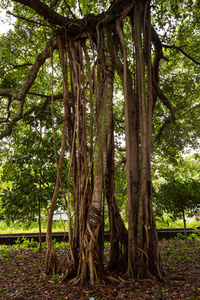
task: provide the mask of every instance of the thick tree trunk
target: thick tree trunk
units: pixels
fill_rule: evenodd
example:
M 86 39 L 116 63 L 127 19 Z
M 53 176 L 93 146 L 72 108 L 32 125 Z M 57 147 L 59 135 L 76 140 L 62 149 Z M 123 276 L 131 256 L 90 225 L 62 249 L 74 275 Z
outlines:
M 139 191 L 139 123 L 137 109 L 137 103 L 135 97 L 135 91 L 133 87 L 133 83 L 131 74 L 128 70 L 126 48 L 124 37 L 120 26 L 117 23 L 117 30 L 122 46 L 124 64 L 123 66 L 118 58 L 115 50 L 115 62 L 118 73 L 122 82 L 124 94 L 125 126 L 126 148 L 126 161 L 127 183 L 128 207 L 128 222 L 129 226 L 128 231 L 128 255 L 127 276 L 133 276 L 133 272 L 132 267 L 133 263 L 133 259 L 135 255 L 135 234 L 137 226 L 138 203 Z
M 123 69 L 115 51 L 115 64 L 123 84 L 125 103 L 125 122 L 126 144 L 127 191 L 128 196 L 129 230 L 129 239 L 127 276 L 132 276 L 136 278 L 146 278 L 155 276 L 161 280 L 163 274 L 158 247 L 158 242 L 154 216 L 153 214 L 152 201 L 151 167 L 150 168 L 151 154 L 151 133 L 153 104 L 152 97 L 151 55 L 151 34 L 149 28 L 151 28 L 150 17 L 150 10 L 149 1 L 141 2 L 137 1 L 134 11 L 133 23 L 134 33 L 135 56 L 136 66 L 135 70 L 136 74 L 136 82 L 134 82 L 135 89 L 133 89 L 132 77 L 128 71 L 126 51 L 126 47 L 122 30 L 118 22 L 116 28 L 122 47 L 124 64 Z
M 69 56 L 71 60 L 70 73 L 72 94 L 74 110 L 74 126 L 73 124 L 74 129 L 73 138 L 71 137 L 69 142 L 70 144 L 70 150 L 72 169 L 72 175 L 74 187 L 74 195 L 75 201 L 74 205 L 75 211 L 75 219 L 73 231 L 73 237 L 70 242 L 71 255 L 67 257 L 67 262 L 64 267 L 63 280 L 71 279 L 75 284 L 83 280 L 82 274 L 80 274 L 79 262 L 80 258 L 79 254 L 83 244 L 84 244 L 84 237 L 86 229 L 87 218 L 88 212 L 88 208 L 91 202 L 91 190 L 89 180 L 90 172 L 87 157 L 87 129 L 86 106 L 85 92 L 84 88 L 85 84 L 84 80 L 84 67 L 82 53 L 82 44 L 79 42 L 74 42 L 70 39 L 68 47 Z M 70 173 L 68 179 L 68 187 L 70 183 Z
M 149 1 L 145 1 L 144 7 L 138 0 L 135 7 L 134 18 L 135 37 L 136 59 L 137 91 L 139 116 L 140 118 L 140 137 L 141 141 L 140 148 L 140 190 L 139 205 L 138 218 L 136 246 L 136 251 L 134 261 L 134 273 L 136 278 L 156 277 L 162 280 L 163 272 L 160 261 L 160 256 L 158 248 L 158 242 L 152 206 L 152 191 L 150 167 L 151 155 L 151 135 L 152 113 L 152 108 L 153 104 L 152 97 L 151 54 L 151 35 L 149 30 L 150 26 L 150 5 Z M 147 66 L 147 72 L 145 69 L 145 61 Z M 148 77 L 146 87 L 146 73 Z
M 97 127 L 96 146 L 94 154 L 94 187 L 92 197 L 92 201 L 89 207 L 88 214 L 84 216 L 86 221 L 85 232 L 82 231 L 80 250 L 78 274 L 77 273 L 76 283 L 80 281 L 81 284 L 88 282 L 93 285 L 94 284 L 102 279 L 103 271 L 102 243 L 100 243 L 100 229 L 102 222 L 101 216 L 102 204 L 102 191 L 107 162 L 107 137 L 111 129 L 112 119 L 112 108 L 113 86 L 113 70 L 111 54 L 111 47 L 110 42 L 111 36 L 104 26 L 100 30 L 100 41 L 101 48 L 99 48 L 99 60 L 101 63 L 98 72 L 98 83 L 99 91 L 98 89 L 97 118 Z

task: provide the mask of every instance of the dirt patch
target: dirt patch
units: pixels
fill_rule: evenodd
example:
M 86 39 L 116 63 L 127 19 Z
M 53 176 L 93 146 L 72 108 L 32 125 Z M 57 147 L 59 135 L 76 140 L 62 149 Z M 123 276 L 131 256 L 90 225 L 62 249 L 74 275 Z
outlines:
M 139 299 L 186 299 L 195 300 L 200 299 L 200 242 L 192 242 L 186 243 L 182 241 L 165 241 L 160 243 L 162 259 L 168 279 L 165 283 L 150 280 L 123 282 L 119 285 L 114 285 L 103 283 L 94 287 L 88 286 L 73 286 L 65 282 L 60 282 L 59 275 L 49 276 L 44 276 L 44 271 L 45 251 L 39 253 L 35 250 L 7 248 L 1 250 L 0 255 L 0 299 L 53 299 L 58 299 L 62 300 L 71 299 L 75 300 L 86 299 Z M 65 254 L 64 250 L 58 250 L 60 258 L 64 258 Z

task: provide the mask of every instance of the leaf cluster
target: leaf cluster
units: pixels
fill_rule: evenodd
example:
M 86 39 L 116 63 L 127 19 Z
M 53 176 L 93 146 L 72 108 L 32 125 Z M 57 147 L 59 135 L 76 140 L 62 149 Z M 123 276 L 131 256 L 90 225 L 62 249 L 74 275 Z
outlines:
M 161 184 L 158 191 L 155 192 L 154 195 L 155 204 L 157 212 L 164 212 L 168 213 L 175 219 L 182 217 L 184 210 L 188 216 L 192 216 L 196 212 L 198 211 L 198 207 L 197 207 L 200 202 L 200 181 L 197 179 L 187 179 L 183 180 L 177 179 L 171 179 L 170 181 Z

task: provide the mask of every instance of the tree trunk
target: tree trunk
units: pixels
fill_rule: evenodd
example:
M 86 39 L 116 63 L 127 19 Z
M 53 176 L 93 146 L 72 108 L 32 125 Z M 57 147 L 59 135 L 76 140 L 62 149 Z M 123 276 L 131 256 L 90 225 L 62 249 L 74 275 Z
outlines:
M 102 279 L 103 271 L 102 245 L 100 242 L 100 229 L 102 222 L 101 209 L 102 211 L 102 191 L 107 162 L 107 137 L 111 129 L 112 119 L 112 108 L 113 86 L 113 70 L 111 54 L 111 47 L 110 42 L 111 36 L 104 26 L 100 30 L 100 41 L 99 56 L 100 66 L 98 72 L 98 85 L 99 89 L 98 91 L 97 114 L 97 127 L 96 146 L 94 154 L 94 186 L 91 203 L 86 217 L 86 224 L 85 233 L 83 232 L 81 239 L 79 265 L 76 283 L 80 281 L 81 284 L 88 282 L 93 285 Z M 104 51 L 101 50 L 104 46 Z
M 115 195 L 114 174 L 115 170 L 114 159 L 114 123 L 112 119 L 112 127 L 107 139 L 107 165 L 105 177 L 105 182 L 106 196 L 108 207 L 109 215 L 110 237 L 110 260 L 108 266 L 109 271 L 125 272 L 127 265 L 128 241 L 128 233 L 126 228 L 121 218 L 115 199 Z M 120 246 L 121 243 L 121 248 Z
M 41 223 L 41 202 L 40 197 L 38 201 L 39 203 L 39 209 L 38 214 L 39 216 L 38 220 L 39 232 L 39 252 L 43 251 L 42 250 L 42 238 Z
M 124 64 L 123 66 L 117 56 L 116 49 L 115 52 L 115 60 L 116 68 L 121 79 L 124 93 L 125 126 L 126 148 L 126 162 L 127 184 L 128 206 L 128 222 L 129 226 L 128 231 L 128 255 L 127 276 L 133 276 L 133 272 L 132 267 L 133 263 L 133 259 L 135 255 L 135 234 L 137 226 L 138 201 L 139 193 L 139 123 L 137 111 L 137 103 L 135 97 L 135 91 L 133 87 L 133 83 L 131 74 L 128 69 L 127 59 L 126 48 L 125 42 L 122 30 L 119 24 L 117 24 L 117 31 L 122 47 Z
M 187 230 L 186 225 L 185 212 L 183 204 L 182 206 L 182 214 L 183 216 L 184 230 L 185 242 L 187 242 Z
M 117 24 L 117 31 L 122 47 L 124 65 L 123 70 L 115 51 L 115 60 L 118 72 L 122 81 L 123 85 L 125 104 L 125 122 L 126 144 L 127 189 L 128 199 L 129 240 L 127 276 L 138 278 L 156 277 L 162 279 L 163 274 L 158 247 L 158 241 L 152 205 L 152 197 L 151 170 L 150 162 L 151 158 L 151 141 L 152 109 L 153 105 L 152 96 L 151 55 L 151 34 L 149 30 L 150 26 L 150 9 L 149 0 L 142 3 L 137 0 L 134 10 L 134 15 L 132 19 L 134 31 L 134 50 L 136 65 L 135 71 L 136 73 L 136 82 L 134 82 L 135 89 L 133 89 L 132 77 L 128 70 L 125 40 L 121 27 Z
M 135 243 L 136 250 L 134 260 L 134 273 L 136 278 L 156 277 L 162 280 L 163 276 L 163 271 L 161 266 L 157 235 L 152 206 L 152 188 L 150 171 L 151 151 L 151 137 L 152 115 L 152 91 L 151 58 L 150 9 L 150 2 L 146 0 L 144 5 L 138 0 L 135 7 L 134 16 L 135 39 L 136 59 L 137 96 L 138 98 L 138 108 L 140 123 L 140 191 L 138 212 L 137 237 Z M 147 70 L 145 67 L 145 61 L 146 62 Z

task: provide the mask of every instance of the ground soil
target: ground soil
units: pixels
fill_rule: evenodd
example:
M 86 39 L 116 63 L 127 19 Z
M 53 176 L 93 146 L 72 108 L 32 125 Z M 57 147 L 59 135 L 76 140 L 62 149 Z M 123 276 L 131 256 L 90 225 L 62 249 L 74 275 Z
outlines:
M 88 299 L 94 300 L 103 299 L 186 299 L 195 300 L 200 299 L 200 242 L 190 242 L 186 243 L 182 241 L 164 241 L 160 243 L 162 259 L 167 277 L 167 282 L 161 282 L 149 280 L 139 281 L 123 281 L 119 284 L 108 284 L 104 282 L 95 286 L 75 286 L 71 285 L 66 282 L 60 282 L 59 275 L 51 276 L 44 276 L 44 269 L 45 249 L 40 254 L 37 250 L 23 249 L 2 249 L 0 253 L 0 299 L 43 299 L 58 299 L 62 300 L 71 299 L 75 300 Z M 58 251 L 60 257 L 64 257 L 64 249 Z M 106 250 L 104 255 L 108 257 L 108 250 Z

